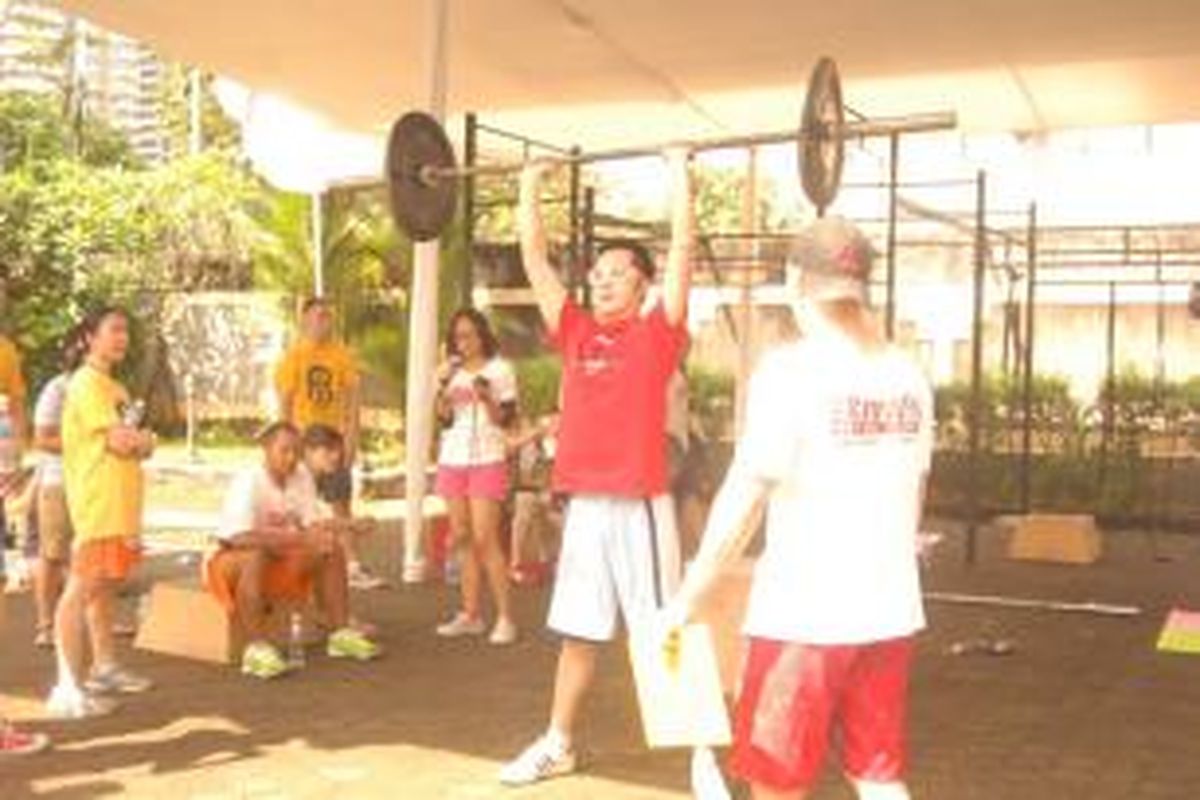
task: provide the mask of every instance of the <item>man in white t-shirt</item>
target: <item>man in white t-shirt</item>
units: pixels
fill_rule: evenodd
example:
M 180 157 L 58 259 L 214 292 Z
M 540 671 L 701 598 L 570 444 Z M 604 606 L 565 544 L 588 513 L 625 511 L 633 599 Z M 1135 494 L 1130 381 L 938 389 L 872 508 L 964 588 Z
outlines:
M 768 353 L 751 380 L 744 435 L 712 510 L 700 551 L 667 615 L 672 626 L 686 619 L 722 564 L 742 552 L 758 507 L 767 502 L 767 542 L 755 571 L 745 624 L 749 647 L 736 716 L 733 771 L 752 784 L 755 798 L 801 798 L 818 778 L 833 729 L 840 729 L 843 768 L 861 798 L 904 798 L 906 694 L 913 635 L 925 626 L 919 583 L 917 532 L 932 444 L 932 399 L 930 386 L 916 365 L 884 339 L 867 305 L 872 249 L 862 233 L 841 218 L 826 218 L 812 225 L 797 240 L 796 260 L 800 269 L 797 313 L 804 339 Z
M 243 654 L 242 673 L 269 679 L 286 672 L 287 663 L 267 638 L 267 615 L 273 604 L 303 606 L 314 593 L 333 628 L 326 645 L 329 657 L 365 660 L 378 656 L 379 647 L 349 625 L 349 604 L 345 553 L 337 534 L 337 523 L 319 500 L 312 475 L 300 464 L 301 440 L 298 430 L 288 422 L 275 422 L 260 434 L 264 462 L 240 474 L 229 489 L 218 534 L 220 549 L 207 558 L 203 569 L 207 588 L 244 628 L 248 642 Z
M 73 534 L 64 488 L 61 427 L 68 385 L 72 373 L 79 367 L 83 354 L 77 335 L 73 331 L 65 341 L 61 358 L 62 372 L 46 383 L 37 397 L 34 413 L 34 445 L 39 454 L 35 510 L 37 546 L 37 563 L 34 573 L 35 604 L 37 620 L 36 646 L 53 647 L 52 624 L 56 605 L 65 583 L 66 569 L 70 556 Z

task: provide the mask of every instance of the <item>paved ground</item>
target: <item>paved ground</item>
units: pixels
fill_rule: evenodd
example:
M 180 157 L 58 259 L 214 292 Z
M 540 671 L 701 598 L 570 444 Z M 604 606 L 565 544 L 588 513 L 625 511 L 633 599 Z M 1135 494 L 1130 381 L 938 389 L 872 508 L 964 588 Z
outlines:
M 502 791 L 493 783 L 494 770 L 542 726 L 553 656 L 552 644 L 536 635 L 503 652 L 475 643 L 438 641 L 430 632 L 439 605 L 438 588 L 422 587 L 361 596 L 365 613 L 382 622 L 389 656 L 372 666 L 335 664 L 315 657 L 304 673 L 269 685 L 245 681 L 229 670 L 133 652 L 130 661 L 161 684 L 152 694 L 132 699 L 112 718 L 75 724 L 29 723 L 56 736 L 58 750 L 33 760 L 0 762 L 0 798 L 170 798 L 174 800 L 332 798 L 678 798 L 687 797 L 685 759 L 677 753 L 648 752 L 641 747 L 632 692 L 620 652 L 609 655 L 584 733 L 592 755 L 587 774 L 519 792 Z M 963 568 L 961 542 L 955 535 L 939 551 L 926 582 L 931 588 L 1138 604 L 1147 612 L 1134 620 L 931 604 L 931 630 L 922 638 L 913 688 L 912 785 L 917 798 L 1046 800 L 1200 798 L 1200 658 L 1155 654 L 1153 644 L 1165 610 L 1179 602 L 1200 608 L 1200 538 L 1110 535 L 1110 555 L 1103 564 L 1087 568 L 1011 564 L 999 557 L 997 536 L 984 541 L 978 566 Z M 27 599 L 14 598 L 0 663 L 3 705 L 17 716 L 32 719 L 51 673 L 51 659 L 24 646 L 30 625 Z M 1018 650 L 1010 656 L 954 656 L 945 652 L 951 643 L 982 634 L 1012 638 Z M 545 594 L 523 591 L 520 616 L 532 627 L 542 618 Z M 850 797 L 831 770 L 817 800 L 845 800 Z

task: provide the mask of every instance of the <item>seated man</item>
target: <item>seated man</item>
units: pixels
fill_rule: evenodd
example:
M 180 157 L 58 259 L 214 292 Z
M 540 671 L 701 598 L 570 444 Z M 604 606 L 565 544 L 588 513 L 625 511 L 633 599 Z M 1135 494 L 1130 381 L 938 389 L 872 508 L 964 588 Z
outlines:
M 292 424 L 279 421 L 268 426 L 259 436 L 264 462 L 237 477 L 227 499 L 219 532 L 220 548 L 205 561 L 205 585 L 242 625 L 249 640 L 242 657 L 242 672 L 260 678 L 273 678 L 288 670 L 281 653 L 267 639 L 267 616 L 273 604 L 305 605 L 313 593 L 333 627 L 326 644 L 329 657 L 366 660 L 379 655 L 379 646 L 348 626 L 348 592 L 344 551 L 338 540 L 337 523 L 322 515 L 312 475 L 300 464 L 300 434 Z

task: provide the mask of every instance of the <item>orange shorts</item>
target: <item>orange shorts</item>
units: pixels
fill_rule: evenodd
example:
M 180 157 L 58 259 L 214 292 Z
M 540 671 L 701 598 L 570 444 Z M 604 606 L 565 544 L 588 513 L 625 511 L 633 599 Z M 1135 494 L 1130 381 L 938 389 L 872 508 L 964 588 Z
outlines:
M 304 550 L 296 549 L 284 552 L 280 557 L 266 560 L 262 583 L 265 601 L 305 602 L 312 594 L 313 578 L 311 559 Z M 236 607 L 236 585 L 222 565 L 224 560 L 237 558 L 239 554 L 237 550 L 222 548 L 210 553 L 205 559 L 202 566 L 202 579 L 206 588 L 225 609 L 232 613 Z
M 92 580 L 124 581 L 141 560 L 142 554 L 140 544 L 135 540 L 123 537 L 81 541 L 76 544 L 71 559 L 71 573 L 80 577 Z

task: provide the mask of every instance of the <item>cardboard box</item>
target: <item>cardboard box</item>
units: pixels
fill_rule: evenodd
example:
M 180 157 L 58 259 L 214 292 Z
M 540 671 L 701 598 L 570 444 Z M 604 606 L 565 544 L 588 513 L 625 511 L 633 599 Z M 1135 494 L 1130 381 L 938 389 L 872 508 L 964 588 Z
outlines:
M 1095 563 L 1102 555 L 1102 536 L 1095 523 L 1094 517 L 1089 515 L 1031 514 L 1015 518 L 1009 540 L 1008 556 L 1013 559 L 1083 565 Z
M 631 663 L 646 742 L 649 748 L 685 747 L 714 747 L 727 745 L 731 740 L 731 732 L 716 655 L 708 625 L 691 623 L 683 628 L 673 648 L 669 648 L 653 634 L 646 636 L 632 631 L 629 643 Z

